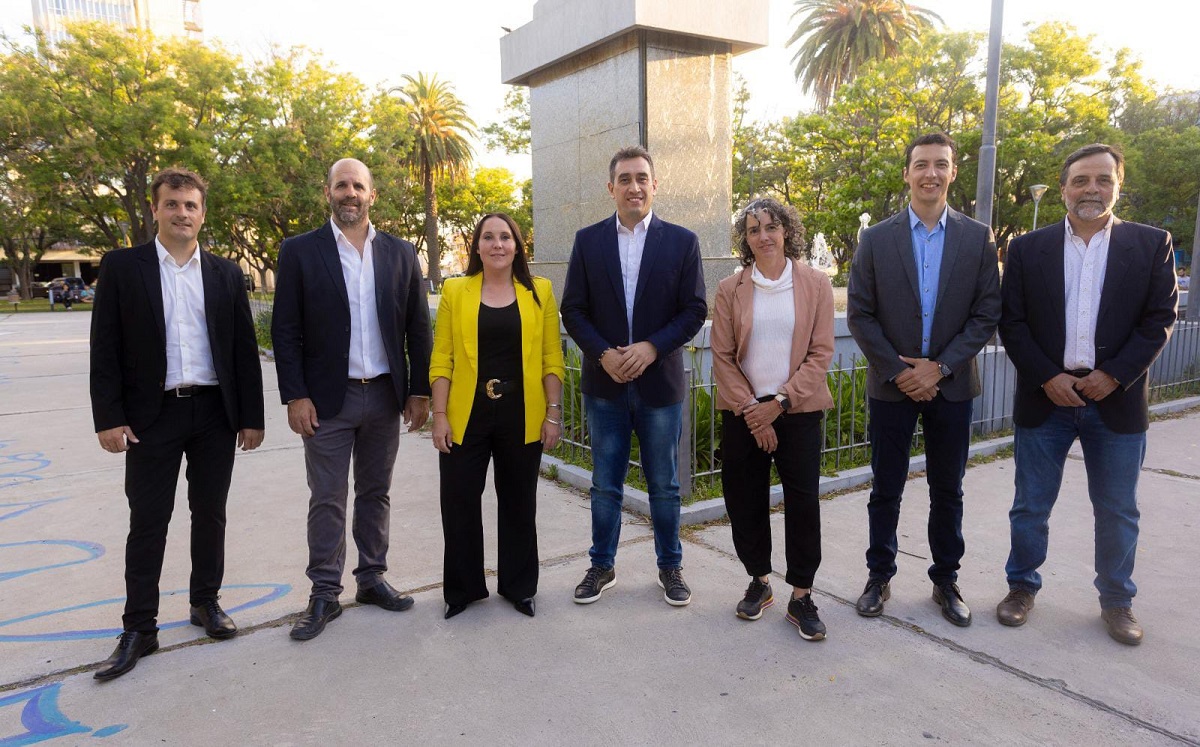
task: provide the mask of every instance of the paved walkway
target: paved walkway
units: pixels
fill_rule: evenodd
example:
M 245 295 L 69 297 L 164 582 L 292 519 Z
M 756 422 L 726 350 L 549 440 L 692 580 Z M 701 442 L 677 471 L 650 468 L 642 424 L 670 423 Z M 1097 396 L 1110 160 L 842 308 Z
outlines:
M 162 649 L 116 682 L 97 684 L 91 673 L 114 647 L 123 599 L 123 547 L 127 518 L 120 460 L 96 445 L 87 400 L 87 315 L 0 315 L 0 744 L 94 744 L 97 737 L 114 744 L 563 744 L 791 743 L 796 744 L 1200 744 L 1200 636 L 1192 611 L 1200 607 L 1200 586 L 1193 575 L 1200 510 L 1200 412 L 1154 424 L 1141 489 L 1143 518 L 1136 609 L 1148 633 L 1142 647 L 1123 647 L 1106 637 L 1092 585 L 1092 524 L 1081 460 L 1070 460 L 1037 609 L 1023 629 L 1001 628 L 992 611 L 1003 594 L 1012 462 L 1003 459 L 970 469 L 966 482 L 967 549 L 960 582 L 976 620 L 964 630 L 944 622 L 929 595 L 923 483 L 914 480 L 902 519 L 900 568 L 885 617 L 857 618 L 852 605 L 865 579 L 866 492 L 844 494 L 823 504 L 824 557 L 815 595 L 830 636 L 819 644 L 800 640 L 779 603 L 753 624 L 732 614 L 747 580 L 724 524 L 691 531 L 685 541 L 685 571 L 695 598 L 686 609 L 666 606 L 655 583 L 653 542 L 642 518 L 626 515 L 616 585 L 597 605 L 576 606 L 569 595 L 588 564 L 589 522 L 586 496 L 544 481 L 539 493 L 542 576 L 536 619 L 525 618 L 496 596 L 445 622 L 439 586 L 442 548 L 434 451 L 426 434 L 404 435 L 394 482 L 390 580 L 417 597 L 414 610 L 397 614 L 353 605 L 316 640 L 299 644 L 286 636 L 292 619 L 306 603 L 305 486 L 301 449 L 276 401 L 273 365 L 264 365 L 269 401 L 266 445 L 237 459 L 230 507 L 224 604 L 243 629 L 235 640 L 215 643 L 187 623 L 187 500 L 179 496 L 162 583 Z M 782 525 L 776 516 L 777 562 L 782 570 Z M 487 558 L 495 558 L 492 498 Z M 781 601 L 787 590 L 781 576 L 773 584 Z

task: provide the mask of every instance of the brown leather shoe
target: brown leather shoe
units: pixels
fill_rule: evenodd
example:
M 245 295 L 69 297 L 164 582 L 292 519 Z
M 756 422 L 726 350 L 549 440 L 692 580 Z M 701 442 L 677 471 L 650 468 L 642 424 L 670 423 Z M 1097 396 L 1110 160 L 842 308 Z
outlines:
M 1105 623 L 1110 637 L 1119 642 L 1128 645 L 1137 645 L 1141 643 L 1144 636 L 1143 629 L 1129 607 L 1115 607 L 1102 610 L 1101 616 Z
M 1034 594 L 1026 590 L 1015 588 L 1010 590 L 1007 596 L 997 605 L 996 612 L 998 620 L 1002 625 L 1013 627 L 1021 626 L 1026 622 L 1029 612 L 1034 608 L 1035 600 Z

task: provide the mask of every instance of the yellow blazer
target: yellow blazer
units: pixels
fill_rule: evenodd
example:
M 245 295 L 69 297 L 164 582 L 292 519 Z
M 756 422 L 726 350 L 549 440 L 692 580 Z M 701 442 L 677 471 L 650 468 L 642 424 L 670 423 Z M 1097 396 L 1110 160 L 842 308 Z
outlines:
M 447 413 L 453 442 L 461 444 L 469 419 L 478 383 L 478 321 L 483 276 L 481 272 L 471 276 L 447 279 L 443 284 L 436 318 L 430 368 L 430 383 L 442 376 L 450 381 Z M 534 276 L 533 281 L 541 306 L 534 301 L 533 294 L 514 279 L 517 303 L 521 321 L 523 386 L 525 414 L 525 443 L 540 441 L 542 422 L 546 413 L 546 400 L 542 380 L 545 375 L 554 373 L 562 380 L 565 376 L 557 306 L 550 280 Z

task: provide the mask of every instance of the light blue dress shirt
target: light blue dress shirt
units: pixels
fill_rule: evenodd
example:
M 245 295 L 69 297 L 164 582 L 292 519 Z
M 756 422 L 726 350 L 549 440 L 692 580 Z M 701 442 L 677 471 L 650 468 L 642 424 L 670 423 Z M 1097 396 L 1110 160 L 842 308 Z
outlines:
M 918 288 L 922 310 L 922 338 L 921 351 L 922 357 L 929 357 L 931 331 L 934 319 L 940 272 L 944 249 L 948 211 L 948 207 L 944 209 L 933 231 L 929 231 L 909 205 L 911 237 L 917 272 Z

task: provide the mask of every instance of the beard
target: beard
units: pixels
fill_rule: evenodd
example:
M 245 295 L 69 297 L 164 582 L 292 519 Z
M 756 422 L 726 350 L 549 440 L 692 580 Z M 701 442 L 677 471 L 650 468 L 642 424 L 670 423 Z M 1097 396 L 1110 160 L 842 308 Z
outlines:
M 361 202 L 356 201 L 352 202 L 344 202 L 337 204 L 334 208 L 334 214 L 339 224 L 347 226 L 356 226 L 364 222 L 367 218 L 368 213 Z
M 1097 219 L 1106 214 L 1110 208 L 1101 201 L 1097 200 L 1082 200 L 1074 203 L 1069 207 L 1069 212 L 1078 218 L 1085 221 L 1092 221 Z

